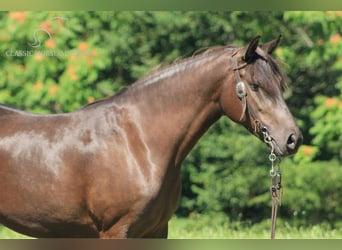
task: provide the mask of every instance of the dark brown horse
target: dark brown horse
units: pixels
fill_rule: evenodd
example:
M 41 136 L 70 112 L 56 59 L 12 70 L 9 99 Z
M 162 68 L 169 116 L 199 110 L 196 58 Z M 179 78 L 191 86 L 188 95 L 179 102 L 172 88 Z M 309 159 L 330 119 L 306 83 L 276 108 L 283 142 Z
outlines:
M 0 222 L 16 231 L 35 237 L 98 237 L 102 238 L 151 237 L 167 237 L 169 219 L 175 211 L 181 192 L 180 170 L 182 162 L 194 145 L 208 128 L 224 114 L 232 120 L 243 125 L 255 135 L 262 139 L 262 129 L 267 128 L 277 155 L 286 156 L 296 152 L 302 140 L 301 134 L 282 97 L 282 89 L 285 85 L 284 78 L 271 54 L 279 42 L 279 38 L 258 47 L 259 36 L 244 47 L 227 46 L 211 50 L 154 72 L 117 94 L 68 114 L 44 115 L 31 114 L 4 106 L 0 108 Z

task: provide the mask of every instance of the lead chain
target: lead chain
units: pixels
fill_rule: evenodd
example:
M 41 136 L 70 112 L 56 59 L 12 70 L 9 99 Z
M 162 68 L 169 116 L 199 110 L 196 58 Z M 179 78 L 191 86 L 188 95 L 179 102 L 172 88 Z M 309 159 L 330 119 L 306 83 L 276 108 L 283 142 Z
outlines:
M 264 140 L 266 144 L 267 144 L 271 147 L 271 151 L 269 155 L 269 159 L 271 162 L 271 168 L 270 172 L 271 180 L 271 185 L 270 189 L 272 201 L 271 227 L 271 239 L 275 239 L 276 224 L 278 205 L 281 205 L 281 180 L 280 159 L 274 153 L 274 146 L 272 142 L 272 138 L 269 134 L 266 127 L 262 127 L 261 130 L 264 136 Z M 279 167 L 275 170 L 275 164 Z
M 275 155 L 274 150 L 274 146 L 272 142 L 272 138 L 269 134 L 267 130 L 267 128 L 263 127 L 262 132 L 264 136 L 264 142 L 267 144 L 271 147 L 271 151 L 269 155 L 269 159 L 271 163 L 271 168 L 269 173 L 271 177 L 271 192 L 272 198 L 276 200 L 278 205 L 280 205 L 281 199 L 281 194 L 280 190 L 282 186 L 281 185 L 281 176 L 280 161 L 281 159 Z M 277 169 L 275 169 L 275 166 L 277 166 Z

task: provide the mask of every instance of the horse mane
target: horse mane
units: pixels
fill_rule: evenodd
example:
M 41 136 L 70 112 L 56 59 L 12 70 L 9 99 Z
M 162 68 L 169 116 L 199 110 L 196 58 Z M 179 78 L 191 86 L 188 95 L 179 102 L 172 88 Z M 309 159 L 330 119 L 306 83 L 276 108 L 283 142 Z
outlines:
M 210 57 L 210 56 L 218 54 L 218 53 L 228 49 L 234 49 L 237 47 L 230 45 L 226 45 L 224 46 L 204 47 L 197 50 L 191 55 L 193 56 L 185 57 L 181 57 L 176 59 L 170 64 L 165 64 L 167 65 L 160 64 L 155 67 L 151 70 L 144 76 L 135 82 L 134 85 L 138 84 L 142 84 L 147 81 L 152 79 L 163 73 L 170 71 L 170 70 L 178 67 L 181 68 L 184 66 L 183 69 L 184 68 L 194 62 Z
M 239 49 L 239 47 L 234 45 L 222 45 L 224 46 L 203 47 L 195 51 L 192 56 L 186 57 L 181 57 L 176 59 L 170 64 L 159 64 L 153 68 L 145 75 L 129 86 L 125 87 L 115 94 L 111 96 L 96 101 L 88 104 L 81 108 L 82 109 L 96 106 L 107 101 L 109 102 L 117 98 L 135 86 L 140 86 L 149 81 L 149 80 L 153 81 L 154 77 L 157 81 L 161 74 L 165 74 L 171 70 L 178 67 L 180 68 L 184 68 L 191 63 L 195 62 L 202 59 L 215 55 L 224 51 L 229 50 L 233 51 Z M 255 76 L 259 79 L 258 84 L 271 94 L 276 92 L 276 84 L 272 83 L 272 79 L 267 78 L 270 72 L 266 74 L 265 70 L 268 70 L 260 63 L 256 63 L 252 62 L 247 64 L 247 67 L 254 67 L 250 70 L 253 70 Z M 269 65 L 272 72 L 271 72 L 276 78 L 278 83 L 281 90 L 285 90 L 287 88 L 286 79 L 287 79 L 283 73 L 276 60 L 266 53 L 262 53 L 257 59 L 262 59 L 266 61 Z
M 144 76 L 132 84 L 128 86 L 123 88 L 118 92 L 112 95 L 102 99 L 97 100 L 91 103 L 89 103 L 82 107 L 81 110 L 94 107 L 107 101 L 109 102 L 117 98 L 127 91 L 135 85 L 138 85 L 161 73 L 183 64 L 189 63 L 193 61 L 218 52 L 223 50 L 227 48 L 234 48 L 230 45 L 225 46 L 221 46 L 209 47 L 201 48 L 194 52 L 192 56 L 188 57 L 181 57 L 176 59 L 170 64 L 163 63 L 159 64 L 153 68 Z
M 0 117 L 6 115 L 10 115 L 17 114 L 25 112 L 25 111 L 20 110 L 6 105 L 4 104 L 0 104 Z
M 105 103 L 106 102 L 110 102 L 115 98 L 119 97 L 120 96 L 128 90 L 128 87 L 123 87 L 123 88 L 119 90 L 120 91 L 114 94 L 114 95 L 103 98 L 87 104 L 80 109 L 81 110 L 97 106 L 99 104 Z
M 271 98 L 275 97 L 278 90 L 280 87 L 281 93 L 287 89 L 287 81 L 288 79 L 284 73 L 279 65 L 279 62 L 270 55 L 262 50 L 259 46 L 256 51 L 256 55 L 255 59 L 247 64 L 246 67 L 250 67 L 252 74 L 256 79 L 258 83 L 264 90 L 270 94 Z M 159 80 L 161 74 L 167 75 L 168 72 L 173 69 L 179 67 L 180 70 L 185 68 L 189 64 L 197 61 L 223 52 L 229 50 L 233 53 L 235 51 L 242 48 L 234 45 L 222 45 L 224 46 L 205 47 L 201 48 L 194 52 L 192 56 L 184 58 L 177 59 L 171 64 L 165 66 L 159 65 L 153 69 L 146 75 L 137 81 L 136 83 L 139 87 L 139 84 L 143 84 L 149 81 L 153 82 Z

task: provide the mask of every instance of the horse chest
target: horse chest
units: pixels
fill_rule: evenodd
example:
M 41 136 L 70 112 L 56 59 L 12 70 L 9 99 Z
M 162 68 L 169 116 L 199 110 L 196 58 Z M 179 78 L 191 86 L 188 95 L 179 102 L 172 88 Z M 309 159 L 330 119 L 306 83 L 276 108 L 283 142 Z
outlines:
M 87 202 L 88 208 L 94 216 L 98 229 L 106 233 L 108 237 L 140 237 L 151 236 L 159 228 L 165 226 L 175 210 L 180 196 L 180 175 L 175 177 L 163 172 L 156 171 L 152 174 L 148 170 L 142 171 L 132 166 L 125 168 L 118 167 L 127 161 L 124 157 L 120 157 L 113 166 L 103 167 L 107 164 L 100 164 L 102 167 L 101 171 L 97 171 L 95 177 L 94 174 L 88 176 L 92 180 L 88 189 Z M 107 157 L 101 157 L 102 161 Z M 147 165 L 145 169 L 150 169 Z M 94 173 L 94 171 L 89 172 Z
M 150 195 L 144 197 L 145 201 L 143 206 L 142 206 L 136 211 L 137 215 L 136 220 L 129 231 L 131 234 L 127 235 L 130 237 L 160 237 L 159 233 L 167 228 L 168 222 L 174 213 L 178 204 L 181 192 L 181 184 L 180 180 L 174 181 L 171 186 L 171 182 L 166 182 L 162 184 L 158 190 Z

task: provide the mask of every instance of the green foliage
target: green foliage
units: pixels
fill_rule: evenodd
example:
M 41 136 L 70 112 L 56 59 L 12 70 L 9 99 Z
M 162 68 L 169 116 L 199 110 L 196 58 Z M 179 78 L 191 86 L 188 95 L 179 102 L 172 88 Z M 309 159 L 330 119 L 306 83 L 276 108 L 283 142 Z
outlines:
M 341 226 L 342 214 L 342 201 L 339 190 L 342 190 L 342 185 L 340 181 L 342 177 L 342 169 L 338 162 L 312 162 L 310 163 L 297 165 L 290 161 L 286 161 L 283 165 L 283 180 L 284 184 L 283 197 L 283 203 L 280 209 L 282 214 L 287 217 L 303 222 L 315 223 L 324 221 L 328 222 L 333 226 L 337 228 Z
M 101 49 L 102 27 L 93 24 L 104 22 L 108 17 L 101 15 L 94 15 L 88 12 L 78 13 L 41 12 L 37 13 L 29 12 L 12 12 L 2 21 L 0 27 L 2 35 L 0 48 L 2 56 L 0 62 L 2 66 L 0 72 L 3 77 L 0 83 L 1 89 L 0 101 L 17 107 L 43 113 L 72 111 L 84 104 L 111 92 L 113 87 L 106 79 L 102 80 L 100 76 L 103 69 L 108 67 L 110 63 L 109 56 L 110 52 L 109 48 Z M 100 32 L 95 32 L 97 27 Z
M 314 126 L 310 129 L 310 133 L 314 136 L 312 143 L 318 147 L 321 151 L 320 158 L 323 159 L 330 158 L 339 154 L 342 149 L 342 101 L 337 98 L 329 98 L 321 96 L 317 96 L 315 100 L 318 106 L 311 115 L 312 119 L 314 122 Z
M 304 136 L 305 144 L 310 145 L 313 135 L 309 133 L 310 128 L 315 125 L 316 121 L 311 119 L 310 114 L 316 107 L 315 96 L 322 95 L 329 97 L 340 97 L 342 88 L 339 85 L 341 81 L 342 69 L 341 61 L 342 55 L 342 41 L 341 37 L 342 29 L 342 17 L 341 12 L 291 12 L 284 12 L 283 20 L 288 24 L 288 30 L 291 34 L 285 39 L 283 45 L 278 50 L 278 55 L 289 67 L 289 77 L 291 81 L 291 87 L 288 93 L 288 103 L 292 109 L 300 123 Z
M 312 162 L 315 158 L 317 155 L 319 151 L 318 147 L 307 145 L 302 145 L 294 157 L 294 162 L 297 163 L 303 164 Z
M 41 113 L 69 112 L 97 99 L 105 97 L 132 83 L 153 68 L 161 64 L 168 64 L 182 57 L 192 56 L 197 49 L 226 44 L 244 45 L 257 35 L 261 34 L 263 43 L 282 34 L 283 40 L 274 55 L 283 65 L 289 80 L 289 88 L 284 94 L 290 109 L 298 121 L 304 135 L 305 143 L 293 160 L 284 162 L 284 204 L 281 208 L 282 216 L 308 222 L 312 219 L 318 221 L 326 219 L 331 223 L 341 221 L 341 198 L 335 190 L 340 190 L 341 169 L 337 162 L 341 146 L 342 50 L 342 12 L 264 12 L 260 11 L 252 12 L 235 11 L 231 12 L 80 12 L 1 12 L 0 20 L 0 102 L 18 108 Z M 240 219 L 256 221 L 269 217 L 270 201 L 268 191 L 269 172 L 268 149 L 244 129 L 222 117 L 200 141 L 185 161 L 182 169 L 183 189 L 182 199 L 177 214 L 186 216 L 192 213 L 216 213 L 227 215 L 231 219 Z
M 267 154 L 264 149 L 259 147 L 253 138 L 244 137 L 242 133 L 238 141 L 233 137 L 226 140 L 228 145 L 233 148 L 237 147 L 237 155 L 235 150 L 231 154 L 227 148 L 225 155 L 220 157 L 220 151 L 214 151 L 213 148 L 224 148 L 219 140 L 211 141 L 209 134 L 193 151 L 186 162 L 184 172 L 186 177 L 190 179 L 190 191 L 191 195 L 183 197 L 179 211 L 180 214 L 192 213 L 190 211 L 197 211 L 201 213 L 224 212 L 232 219 L 240 219 L 257 221 L 269 217 L 269 210 L 264 209 L 270 207 L 269 180 L 269 172 L 270 165 L 267 158 Z M 342 176 L 342 169 L 337 162 L 313 162 L 304 157 L 316 154 L 314 147 L 303 146 L 305 152 L 299 152 L 302 158 L 282 162 L 284 188 L 283 205 L 281 209 L 287 218 L 301 218 L 301 222 L 310 221 L 322 221 L 327 220 L 334 224 L 334 219 L 342 219 L 342 199 L 340 199 L 338 190 L 342 190 L 342 184 L 338 181 Z M 264 154 L 264 162 L 253 160 Z M 200 152 L 209 150 L 213 152 L 205 154 Z M 225 162 L 233 163 L 228 167 Z M 324 172 L 324 178 L 322 178 L 321 172 Z M 200 164 L 196 169 L 196 162 Z M 185 186 L 187 193 L 189 186 Z M 199 159 L 195 157 L 203 157 Z

